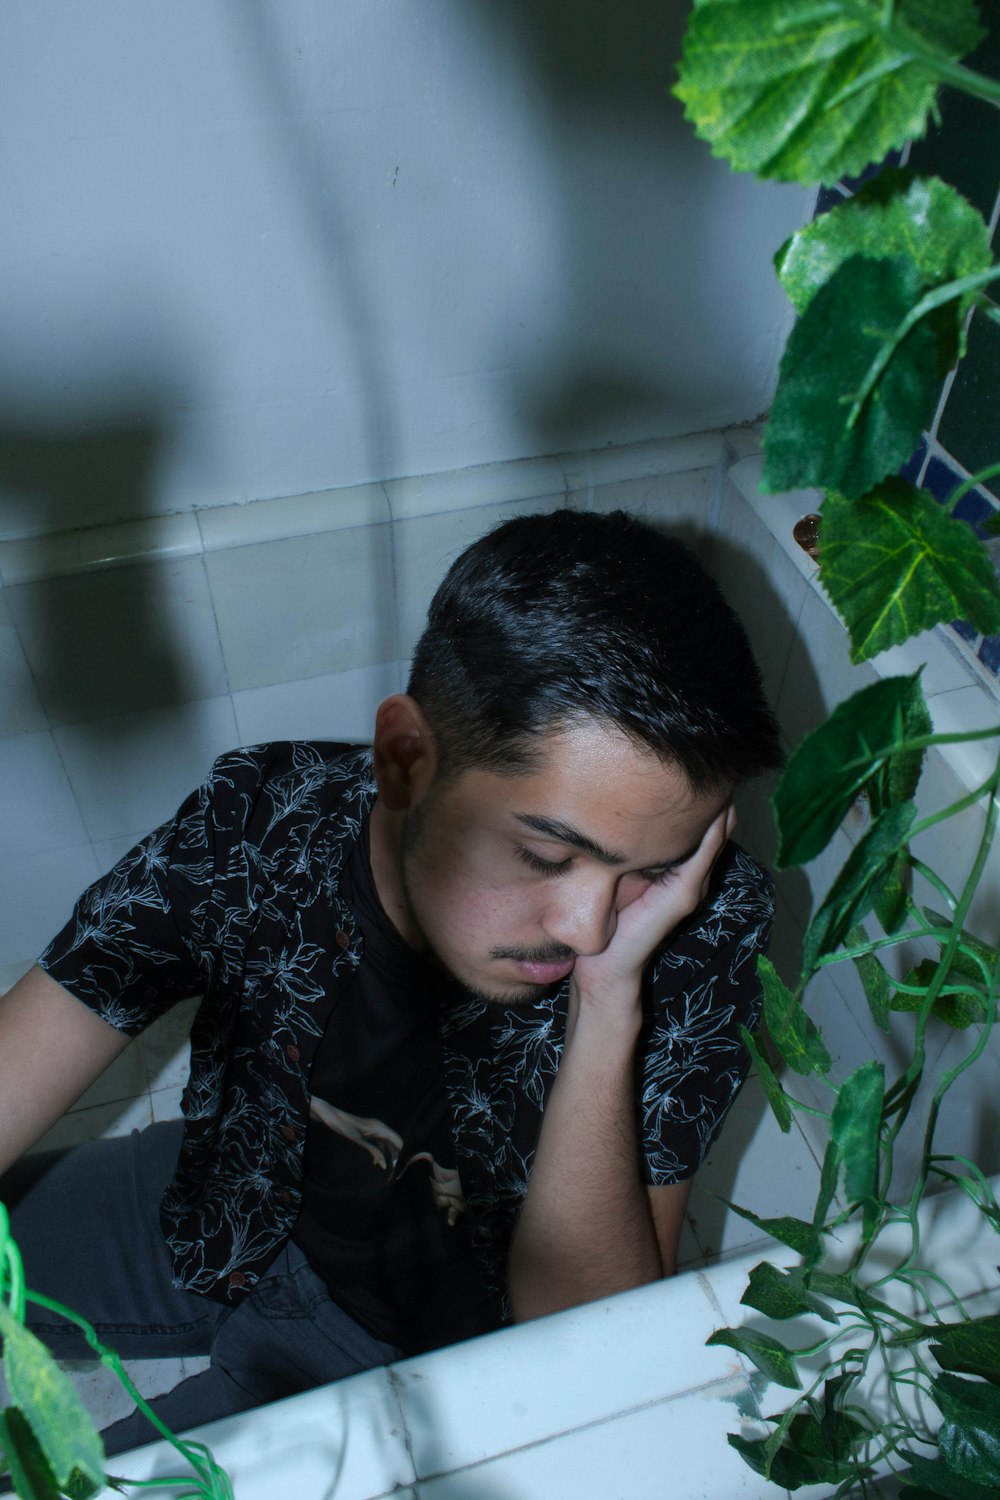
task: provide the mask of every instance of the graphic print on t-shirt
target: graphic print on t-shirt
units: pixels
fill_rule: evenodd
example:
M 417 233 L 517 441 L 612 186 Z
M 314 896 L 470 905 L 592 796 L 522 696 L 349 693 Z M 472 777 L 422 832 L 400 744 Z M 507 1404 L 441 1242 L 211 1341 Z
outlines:
M 425 1162 L 430 1168 L 428 1183 L 435 1208 L 447 1210 L 447 1223 L 453 1227 L 460 1213 L 465 1211 L 465 1203 L 460 1178 L 456 1169 L 442 1166 L 429 1151 L 419 1151 L 408 1156 L 399 1164 L 404 1145 L 402 1136 L 389 1125 L 375 1118 L 356 1115 L 340 1109 L 313 1094 L 310 1099 L 309 1115 L 345 1139 L 355 1143 L 369 1154 L 375 1166 L 387 1173 L 387 1182 L 399 1182 L 412 1165 Z

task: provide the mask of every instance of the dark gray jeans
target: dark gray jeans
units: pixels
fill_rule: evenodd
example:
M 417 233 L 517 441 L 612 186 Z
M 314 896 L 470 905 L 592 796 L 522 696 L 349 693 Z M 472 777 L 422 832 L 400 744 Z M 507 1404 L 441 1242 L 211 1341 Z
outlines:
M 85 1144 L 53 1159 L 29 1158 L 0 1182 L 0 1199 L 10 1207 L 13 1233 L 23 1256 L 27 1287 L 59 1301 L 92 1322 L 102 1340 L 127 1359 L 211 1355 L 211 1366 L 149 1404 L 176 1433 L 397 1359 L 400 1351 L 370 1336 L 333 1302 L 297 1247 L 288 1242 L 253 1291 L 234 1310 L 172 1285 L 169 1256 L 159 1226 L 159 1201 L 174 1169 L 181 1140 L 181 1122 L 168 1122 L 122 1138 Z M 29 1305 L 28 1323 L 61 1359 L 95 1357 L 76 1328 L 43 1309 Z M 109 1455 L 154 1440 L 159 1434 L 138 1410 L 105 1430 L 104 1441 Z

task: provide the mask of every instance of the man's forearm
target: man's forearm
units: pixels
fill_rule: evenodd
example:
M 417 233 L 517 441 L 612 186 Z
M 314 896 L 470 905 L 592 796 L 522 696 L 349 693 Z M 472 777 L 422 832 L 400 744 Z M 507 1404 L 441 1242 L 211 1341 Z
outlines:
M 635 1132 L 634 1077 L 635 1047 L 640 1021 L 637 1001 L 609 1024 L 608 1013 L 590 1009 L 574 995 L 562 1061 L 548 1100 L 526 1199 L 512 1243 L 508 1266 L 508 1281 L 514 1315 L 519 1321 L 613 1294 L 660 1278 L 664 1270 L 646 1189 L 639 1178 Z

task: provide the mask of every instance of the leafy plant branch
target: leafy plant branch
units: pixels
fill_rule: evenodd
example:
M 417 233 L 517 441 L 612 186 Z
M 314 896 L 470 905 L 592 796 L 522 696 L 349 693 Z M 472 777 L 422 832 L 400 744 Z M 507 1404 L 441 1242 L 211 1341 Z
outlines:
M 954 744 L 1000 740 L 1000 728 L 936 734 L 916 676 L 881 679 L 842 703 L 794 752 L 773 797 L 780 867 L 802 866 L 824 851 L 859 798 L 867 801 L 871 820 L 809 921 L 799 976 L 788 984 L 765 959 L 760 965 L 766 1033 L 788 1071 L 834 1094 L 829 1112 L 787 1093 L 762 1035 L 745 1037 L 770 1106 L 783 1131 L 798 1111 L 824 1123 L 828 1138 L 812 1221 L 735 1210 L 799 1254 L 802 1264 L 784 1273 L 765 1261 L 752 1272 L 744 1302 L 778 1322 L 825 1317 L 836 1331 L 795 1347 L 755 1329 L 718 1330 L 711 1342 L 727 1343 L 796 1395 L 764 1440 L 729 1439 L 750 1465 L 788 1488 L 824 1481 L 838 1495 L 866 1491 L 876 1462 L 901 1475 L 909 1500 L 997 1500 L 1000 1495 L 1000 1314 L 974 1318 L 944 1276 L 921 1263 L 921 1206 L 931 1179 L 956 1187 L 1000 1234 L 1000 1206 L 981 1167 L 935 1145 L 944 1099 L 990 1045 L 1000 984 L 1000 955 L 966 926 L 997 831 L 1000 758 L 983 782 L 936 811 L 916 813 L 916 796 L 926 754 Z M 936 624 L 964 618 L 985 634 L 1000 632 L 1000 591 L 992 559 L 972 529 L 928 493 L 898 478 L 935 409 L 942 382 L 964 354 L 970 315 L 998 316 L 984 289 L 1000 277 L 984 219 L 948 184 L 891 166 L 792 236 L 775 257 L 776 271 L 799 316 L 786 348 L 766 433 L 763 489 L 821 489 L 819 579 L 848 631 L 852 661 L 862 662 Z M 1000 105 L 1000 85 L 962 64 L 984 35 L 971 0 L 698 0 L 689 23 L 677 92 L 698 133 L 734 167 L 783 180 L 832 183 L 922 135 L 942 84 Z M 873 1022 L 883 1033 L 908 1023 L 908 1054 L 891 1080 L 873 1059 L 838 1080 L 820 1029 L 806 1010 L 813 978 L 849 960 L 857 969 Z M 954 1064 L 940 1067 L 918 1128 L 913 1176 L 900 1204 L 891 1198 L 902 1143 L 924 1098 L 930 1028 L 942 1023 L 972 1039 Z M 953 819 L 976 820 L 977 834 L 966 874 L 945 879 L 912 843 Z M 874 1423 L 859 1400 L 859 1383 L 884 1383 L 888 1406 Z M 849 1224 L 857 1233 L 844 1270 L 829 1269 L 838 1234 Z M 889 973 L 898 949 L 934 950 L 896 979 Z M 914 878 L 925 881 L 948 915 L 919 906 L 911 891 Z M 1000 471 L 998 461 L 953 491 L 950 507 Z M 796 1363 L 820 1360 L 805 1389 Z M 892 1259 L 886 1272 L 872 1260 L 876 1249 Z

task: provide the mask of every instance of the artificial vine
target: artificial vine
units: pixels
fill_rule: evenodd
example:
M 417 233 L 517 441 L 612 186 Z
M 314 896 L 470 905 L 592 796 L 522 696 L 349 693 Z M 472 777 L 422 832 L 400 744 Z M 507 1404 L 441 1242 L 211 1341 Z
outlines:
M 3 1348 L 3 1368 L 12 1403 L 0 1412 L 0 1476 L 9 1473 L 16 1494 L 24 1500 L 88 1500 L 108 1487 L 123 1492 L 132 1488 L 170 1488 L 180 1500 L 234 1500 L 230 1481 L 205 1445 L 176 1437 L 150 1408 L 135 1387 L 117 1354 L 102 1343 L 93 1328 L 74 1311 L 27 1288 L 21 1258 L 10 1232 L 7 1212 L 0 1202 L 0 1342 Z M 108 1476 L 101 1440 L 76 1390 L 44 1345 L 24 1326 L 27 1303 L 33 1302 L 75 1323 L 106 1368 L 110 1368 L 162 1438 L 172 1444 L 192 1471 L 188 1475 L 138 1481 Z
M 781 1325 L 808 1318 L 813 1335 L 791 1342 L 751 1328 L 722 1329 L 709 1341 L 738 1349 L 773 1383 L 797 1393 L 763 1439 L 729 1438 L 750 1465 L 784 1487 L 826 1483 L 837 1496 L 868 1493 L 875 1474 L 897 1474 L 909 1500 L 1000 1500 L 1000 1314 L 973 1318 L 946 1279 L 922 1266 L 919 1208 L 933 1182 L 961 1190 L 1000 1235 L 1000 1205 L 976 1162 L 936 1149 L 941 1100 L 990 1043 L 1000 988 L 1000 954 L 965 925 L 1000 819 L 1000 724 L 969 734 L 936 734 L 917 677 L 886 677 L 847 700 L 794 751 L 773 799 L 780 868 L 804 864 L 824 850 L 859 797 L 867 799 L 870 823 L 812 916 L 804 938 L 801 974 L 790 986 L 762 959 L 764 1030 L 744 1037 L 779 1125 L 787 1132 L 797 1109 L 823 1116 L 828 1138 L 812 1220 L 741 1214 L 797 1253 L 801 1264 L 785 1271 L 765 1262 L 753 1270 L 743 1302 Z M 797 311 L 765 437 L 764 489 L 822 488 L 818 575 L 849 633 L 852 660 L 859 663 L 935 624 L 961 617 L 986 634 L 1000 631 L 1000 587 L 984 542 L 929 494 L 897 476 L 932 418 L 943 380 L 964 354 L 969 316 L 1000 317 L 985 289 L 1000 276 L 982 215 L 945 182 L 891 166 L 794 235 L 776 256 L 776 271 Z M 970 0 L 695 0 L 676 91 L 700 135 L 736 168 L 783 180 L 829 183 L 855 175 L 924 133 L 942 83 L 1000 107 L 1000 85 L 961 63 L 985 36 Z M 890 1081 L 874 1059 L 837 1084 L 822 1034 L 805 1009 L 811 978 L 844 962 L 856 965 L 875 1025 L 888 1032 L 893 1013 L 913 1014 L 910 1057 Z M 981 786 L 920 818 L 913 800 L 928 749 L 974 739 L 993 740 L 998 752 Z M 917 835 L 976 806 L 986 810 L 961 889 L 954 890 L 910 849 Z M 933 1017 L 971 1037 L 963 1057 L 934 1079 L 922 1124 L 914 1108 L 928 1074 L 927 1032 Z M 906 1127 L 921 1131 L 918 1168 L 902 1202 L 890 1197 L 897 1143 Z M 817 1110 L 787 1092 L 770 1060 L 772 1046 L 789 1073 L 818 1078 L 829 1092 L 829 1109 Z M 932 953 L 896 979 L 885 965 L 893 950 L 912 944 Z M 906 1250 L 879 1272 L 873 1253 L 889 1230 L 905 1232 Z M 835 1262 L 834 1231 L 855 1223 L 857 1245 L 846 1267 Z M 913 899 L 914 873 L 934 891 L 934 909 Z M 866 1393 L 877 1374 L 886 1396 L 875 1415 Z M 964 484 L 951 501 L 1000 471 L 997 462 Z

